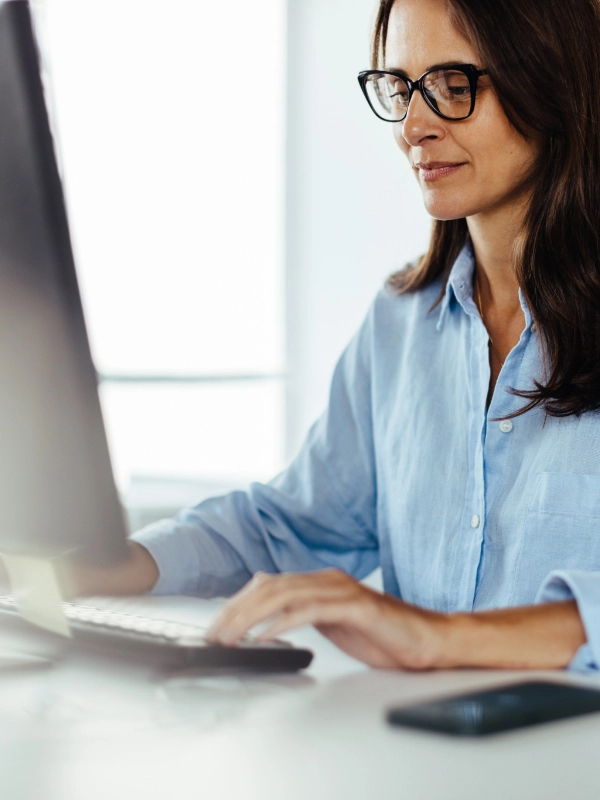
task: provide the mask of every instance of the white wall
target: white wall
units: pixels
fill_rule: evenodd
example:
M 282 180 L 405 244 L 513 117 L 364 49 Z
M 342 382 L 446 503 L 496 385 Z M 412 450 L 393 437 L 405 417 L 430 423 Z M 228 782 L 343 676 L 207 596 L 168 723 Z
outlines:
M 117 481 L 123 489 L 143 479 L 184 479 L 239 485 L 269 478 L 282 467 L 284 420 L 284 335 L 283 246 L 286 0 L 230 0 L 226 3 L 183 0 L 171 9 L 163 0 L 38 0 L 43 16 L 44 41 L 54 99 L 54 122 L 62 148 L 64 177 L 83 301 L 96 366 L 106 377 L 100 392 Z M 132 382 L 132 376 L 185 377 L 189 382 Z
M 294 454 L 309 426 L 325 407 L 330 377 L 337 357 L 360 323 L 370 303 L 388 273 L 426 250 L 431 221 L 424 211 L 416 182 L 392 137 L 391 126 L 377 119 L 368 107 L 355 78 L 360 70 L 369 68 L 369 42 L 376 5 L 375 0 L 288 0 L 287 258 L 287 359 L 289 376 L 287 455 Z

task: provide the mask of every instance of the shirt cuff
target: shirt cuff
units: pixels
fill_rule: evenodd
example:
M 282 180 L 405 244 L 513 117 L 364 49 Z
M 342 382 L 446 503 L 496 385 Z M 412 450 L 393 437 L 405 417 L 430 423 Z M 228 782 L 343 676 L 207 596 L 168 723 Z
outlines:
M 192 594 L 197 587 L 199 575 L 198 551 L 189 538 L 178 531 L 179 535 L 175 537 L 175 531 L 178 527 L 173 519 L 164 519 L 150 525 L 131 535 L 130 539 L 146 548 L 154 559 L 158 567 L 159 577 L 153 588 L 149 593 L 155 595 Z
M 549 603 L 575 599 L 585 630 L 587 638 L 587 643 L 580 647 L 567 668 L 576 671 L 600 670 L 600 572 L 594 572 L 579 570 L 552 571 L 543 583 L 536 597 L 536 603 Z

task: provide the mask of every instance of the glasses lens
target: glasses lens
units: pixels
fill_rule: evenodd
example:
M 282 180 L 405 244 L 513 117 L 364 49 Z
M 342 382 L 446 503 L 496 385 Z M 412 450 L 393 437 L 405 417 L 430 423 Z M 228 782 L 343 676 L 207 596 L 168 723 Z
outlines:
M 466 74 L 460 71 L 445 69 L 432 71 L 424 79 L 424 90 L 431 104 L 445 117 L 452 119 L 460 119 L 468 116 L 471 109 L 472 99 L 470 83 Z
M 389 73 L 376 73 L 368 76 L 365 85 L 370 102 L 374 110 L 384 119 L 390 121 L 398 121 L 403 119 L 407 111 L 409 99 L 409 90 L 405 81 L 401 78 Z

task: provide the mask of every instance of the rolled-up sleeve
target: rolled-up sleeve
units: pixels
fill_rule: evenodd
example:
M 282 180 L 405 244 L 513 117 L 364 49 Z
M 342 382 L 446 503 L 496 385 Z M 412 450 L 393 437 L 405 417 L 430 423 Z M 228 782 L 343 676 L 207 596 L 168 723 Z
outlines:
M 148 549 L 158 564 L 160 578 L 152 591 L 157 594 L 193 594 L 201 596 L 226 596 L 238 590 L 256 572 L 308 571 L 334 565 L 359 578 L 366 576 L 378 565 L 379 555 L 376 528 L 376 487 L 373 445 L 371 381 L 372 309 L 361 328 L 341 357 L 334 372 L 327 411 L 312 428 L 299 454 L 287 469 L 267 484 L 253 483 L 249 489 L 210 499 L 184 511 L 174 519 L 157 522 L 130 537 Z
M 571 599 L 575 599 L 586 632 L 587 642 L 578 650 L 570 664 L 569 669 L 579 671 L 598 671 L 600 667 L 600 572 L 594 571 L 572 570 L 558 570 L 550 573 L 543 583 L 537 595 L 536 602 L 541 603 L 558 602 Z

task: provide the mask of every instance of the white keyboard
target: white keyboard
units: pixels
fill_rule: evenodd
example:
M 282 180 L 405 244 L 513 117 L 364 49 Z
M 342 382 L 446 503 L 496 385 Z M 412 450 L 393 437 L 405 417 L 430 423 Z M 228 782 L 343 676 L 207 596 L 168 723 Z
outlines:
M 201 666 L 213 669 L 222 667 L 277 671 L 294 671 L 306 667 L 312 659 L 312 652 L 280 640 L 260 642 L 249 636 L 233 647 L 226 647 L 206 641 L 206 627 L 165 620 L 78 604 L 62 603 L 73 636 L 72 640 L 65 640 L 64 649 L 98 649 L 125 658 L 138 658 L 166 666 Z M 20 619 L 15 598 L 8 596 L 0 596 L 0 635 L 2 631 L 3 619 L 10 618 L 13 625 L 17 619 L 33 637 L 38 629 Z M 38 634 L 48 636 L 47 632 L 39 630 Z

